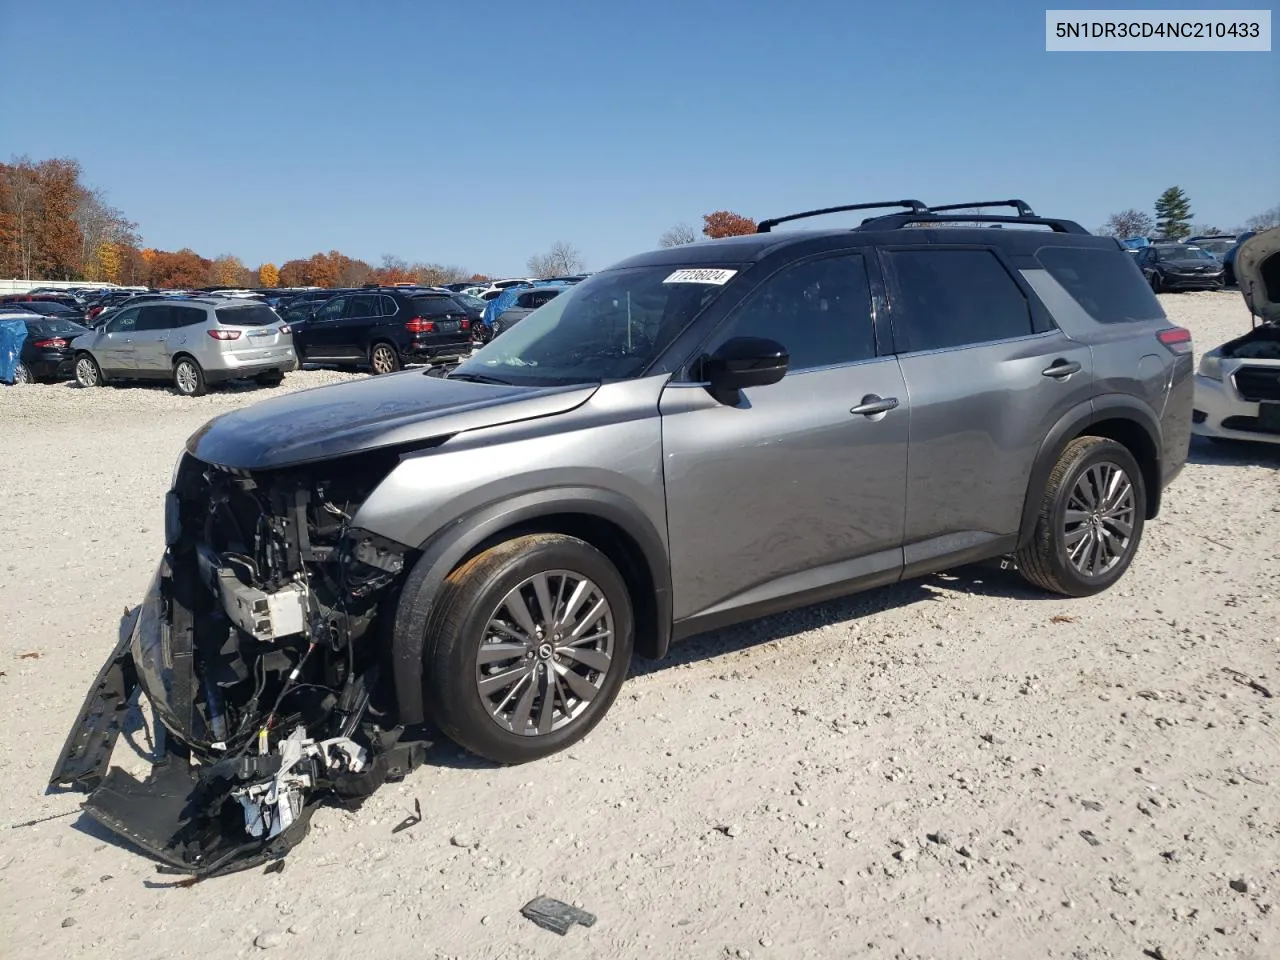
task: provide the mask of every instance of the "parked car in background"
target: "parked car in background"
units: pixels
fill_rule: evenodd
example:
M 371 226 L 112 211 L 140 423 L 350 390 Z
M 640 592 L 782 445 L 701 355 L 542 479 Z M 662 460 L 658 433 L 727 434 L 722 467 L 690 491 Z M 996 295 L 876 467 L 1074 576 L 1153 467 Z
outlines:
M 91 331 L 81 324 L 56 316 L 49 317 L 17 310 L 0 306 L 0 320 L 20 319 L 25 322 L 27 334 L 23 344 L 15 377 L 16 383 L 49 382 L 71 378 L 74 369 L 72 343 L 74 339 Z
M 392 373 L 411 361 L 438 364 L 454 362 L 470 353 L 472 341 L 470 314 L 449 293 L 416 288 L 383 287 L 340 294 L 327 300 L 310 318 L 297 326 L 292 336 L 300 362 L 367 368 L 376 374 Z
M 1203 354 L 1196 380 L 1193 432 L 1214 440 L 1234 440 L 1280 444 L 1280 227 L 1253 235 L 1238 248 L 1237 257 L 1240 290 L 1256 322 L 1248 333 Z
M 79 323 L 84 319 L 82 313 L 59 302 L 40 300 L 31 300 L 26 302 L 3 305 L 7 307 L 19 307 L 36 314 Z
M 267 305 L 212 296 L 158 299 L 126 306 L 100 327 L 78 338 L 73 342 L 76 380 L 84 387 L 95 387 L 114 380 L 170 380 L 178 393 L 187 396 L 203 395 L 209 386 L 232 379 L 251 378 L 263 386 L 278 386 L 287 371 L 297 367 L 289 327 Z
M 1188 238 L 1182 242 L 1188 245 L 1195 246 L 1209 253 L 1221 262 L 1229 250 L 1236 244 L 1236 237 L 1232 235 L 1201 235 Z
M 1223 288 L 1223 264 L 1210 254 L 1197 247 L 1182 243 L 1156 242 L 1140 250 L 1137 255 L 1136 261 L 1154 292 L 1192 290 L 1214 290 Z
M 14 304 L 28 307 L 34 304 L 56 305 L 62 307 L 67 314 L 77 319 L 83 319 L 84 311 L 81 302 L 75 297 L 65 293 L 24 293 L 20 294 L 8 294 L 0 297 L 0 304 Z M 40 308 L 41 311 L 48 308 Z
M 1243 244 L 1254 237 L 1258 232 L 1250 230 L 1240 234 L 1231 248 L 1226 252 L 1222 258 L 1224 269 L 1224 283 L 1228 285 L 1236 285 L 1238 281 L 1235 266 L 1235 259 L 1238 251 Z
M 517 324 L 535 310 L 547 303 L 566 290 L 568 284 L 556 286 L 539 285 L 519 290 L 512 304 L 501 312 L 494 321 L 492 327 L 492 336 L 497 337 Z

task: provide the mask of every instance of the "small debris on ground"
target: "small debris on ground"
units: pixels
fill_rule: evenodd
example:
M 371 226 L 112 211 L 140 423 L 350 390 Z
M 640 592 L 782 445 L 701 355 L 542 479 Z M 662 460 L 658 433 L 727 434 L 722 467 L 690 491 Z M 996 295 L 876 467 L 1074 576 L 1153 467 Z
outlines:
M 588 927 L 594 926 L 597 919 L 594 915 L 558 900 L 544 896 L 540 896 L 525 904 L 521 909 L 521 914 L 539 926 L 563 936 L 576 924 Z
M 1248 883 L 1243 879 L 1232 879 L 1229 883 L 1230 888 L 1236 892 L 1243 894 L 1248 893 L 1249 889 Z
M 283 941 L 282 935 L 276 931 L 267 931 L 257 935 L 254 941 L 254 945 L 260 949 L 270 949 L 279 946 Z
M 74 917 L 66 917 L 61 923 L 61 928 L 69 928 L 75 925 L 76 921 Z
M 1223 672 L 1239 683 L 1252 689 L 1270 699 L 1274 696 L 1270 689 L 1266 687 L 1248 675 L 1240 671 L 1230 668 L 1223 667 Z
M 1078 834 L 1092 846 L 1097 847 L 1102 845 L 1102 841 L 1097 838 L 1091 830 L 1081 830 Z
M 41 653 L 34 651 L 19 654 L 18 659 L 37 659 L 41 657 Z
M 1075 623 L 1078 619 L 1075 615 L 1058 614 L 1050 617 L 1050 622 L 1059 624 L 1068 623 Z
M 416 825 L 422 821 L 422 813 L 419 799 L 415 798 L 414 803 L 414 812 L 406 817 L 391 830 L 393 834 L 401 832 L 411 827 Z

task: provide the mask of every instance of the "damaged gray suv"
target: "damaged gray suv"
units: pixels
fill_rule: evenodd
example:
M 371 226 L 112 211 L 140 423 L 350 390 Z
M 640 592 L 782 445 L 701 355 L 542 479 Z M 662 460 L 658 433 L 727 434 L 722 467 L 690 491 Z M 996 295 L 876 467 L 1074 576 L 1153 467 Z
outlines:
M 428 721 L 461 746 L 502 764 L 536 760 L 583 738 L 613 704 L 634 654 L 660 659 L 672 642 L 709 629 L 976 561 L 1004 558 L 1039 588 L 1078 598 L 1110 587 L 1126 570 L 1188 448 L 1192 406 L 1191 335 L 1169 322 L 1127 251 L 1069 221 L 1039 217 L 1018 200 L 1011 215 L 963 215 L 906 201 L 838 207 L 762 222 L 759 234 L 670 248 L 635 257 L 583 280 L 440 379 L 412 371 L 278 397 L 212 420 L 189 439 L 166 500 L 166 549 L 146 599 L 130 613 L 57 763 L 52 782 L 92 789 L 86 810 L 177 870 L 204 875 L 277 857 L 305 833 L 309 813 L 322 798 L 358 799 L 422 761 Z M 139 688 L 168 736 L 166 759 L 143 782 L 107 765 L 124 714 Z M 775 231 L 781 223 L 828 212 L 897 207 L 850 230 Z

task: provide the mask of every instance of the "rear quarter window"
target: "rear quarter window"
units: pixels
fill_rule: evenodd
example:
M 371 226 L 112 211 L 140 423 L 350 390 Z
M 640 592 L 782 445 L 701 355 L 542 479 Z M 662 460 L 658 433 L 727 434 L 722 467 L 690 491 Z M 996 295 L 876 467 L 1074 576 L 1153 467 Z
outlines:
M 414 310 L 422 317 L 441 317 L 453 312 L 461 312 L 457 305 L 453 302 L 452 298 L 441 296 L 439 297 L 426 297 L 416 298 L 412 301 Z
M 1108 324 L 1137 322 L 1164 319 L 1163 310 L 1130 253 L 1126 251 L 1064 247 L 1043 247 L 1037 253 L 1037 259 L 1050 274 L 1096 322 Z
M 272 324 L 279 321 L 278 315 L 268 307 L 264 305 L 250 305 L 248 306 L 224 307 L 216 309 L 216 316 L 219 323 L 223 325 L 234 326 L 260 326 Z

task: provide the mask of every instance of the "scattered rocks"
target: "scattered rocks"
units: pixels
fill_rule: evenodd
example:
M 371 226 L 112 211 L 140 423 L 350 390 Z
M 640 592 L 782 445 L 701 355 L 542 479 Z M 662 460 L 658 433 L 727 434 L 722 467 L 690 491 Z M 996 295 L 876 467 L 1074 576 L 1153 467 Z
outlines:
M 282 935 L 277 931 L 264 931 L 256 936 L 254 940 L 254 946 L 262 950 L 271 949 L 280 946 L 283 941 Z
M 1102 845 L 1102 841 L 1097 838 L 1091 830 L 1080 830 L 1079 835 L 1088 842 L 1091 846 L 1098 847 Z
M 479 845 L 470 834 L 464 832 L 455 834 L 450 839 L 450 844 L 455 847 L 465 849 L 471 849 L 475 848 Z
M 66 917 L 61 923 L 61 928 L 69 928 L 75 926 L 77 921 L 74 917 Z
M 1229 882 L 1229 887 L 1234 891 L 1238 893 L 1245 894 L 1249 892 L 1249 886 L 1246 880 L 1242 879 L 1234 879 Z
M 940 831 L 926 834 L 927 841 L 942 846 L 946 846 L 950 845 L 950 839 L 948 835 Z

